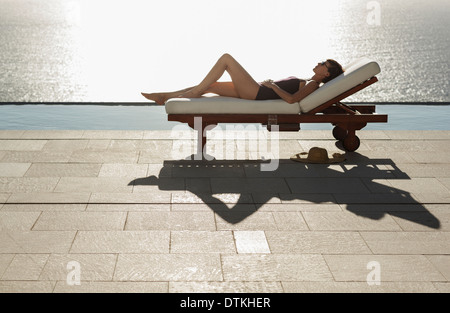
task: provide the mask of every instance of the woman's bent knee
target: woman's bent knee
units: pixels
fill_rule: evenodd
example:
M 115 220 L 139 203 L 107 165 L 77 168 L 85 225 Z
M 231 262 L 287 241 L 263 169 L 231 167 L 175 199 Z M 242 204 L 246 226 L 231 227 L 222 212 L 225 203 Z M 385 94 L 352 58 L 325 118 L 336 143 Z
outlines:
M 221 59 L 225 61 L 234 60 L 234 59 L 230 54 L 226 53 L 225 53 L 221 56 L 220 60 Z

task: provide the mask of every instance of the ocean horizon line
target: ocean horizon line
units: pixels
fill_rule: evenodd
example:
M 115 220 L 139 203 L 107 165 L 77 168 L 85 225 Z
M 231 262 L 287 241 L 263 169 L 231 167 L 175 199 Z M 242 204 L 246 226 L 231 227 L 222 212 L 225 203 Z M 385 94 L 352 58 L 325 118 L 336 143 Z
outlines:
M 152 106 L 163 107 L 163 105 L 156 104 L 151 102 L 121 101 L 57 101 L 28 101 L 30 102 L 18 101 L 14 102 L 8 101 L 4 102 L 0 100 L 0 106 L 3 105 L 87 105 L 110 106 Z M 397 101 L 388 102 L 380 101 L 382 102 L 372 101 L 354 101 L 352 102 L 342 101 L 343 103 L 348 104 L 362 104 L 391 105 L 419 105 L 442 106 L 446 106 L 450 105 L 450 102 L 431 101 L 423 102 Z

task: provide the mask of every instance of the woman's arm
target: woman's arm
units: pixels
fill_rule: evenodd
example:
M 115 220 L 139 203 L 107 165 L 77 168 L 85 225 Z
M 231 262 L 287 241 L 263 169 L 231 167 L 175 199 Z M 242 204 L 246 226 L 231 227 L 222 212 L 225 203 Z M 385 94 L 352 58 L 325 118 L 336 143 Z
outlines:
M 319 88 L 319 84 L 315 81 L 311 81 L 301 88 L 296 93 L 292 94 L 289 93 L 285 91 L 278 86 L 271 80 L 267 80 L 262 83 L 262 85 L 272 89 L 285 101 L 291 104 L 297 102 L 301 101 L 304 98 Z

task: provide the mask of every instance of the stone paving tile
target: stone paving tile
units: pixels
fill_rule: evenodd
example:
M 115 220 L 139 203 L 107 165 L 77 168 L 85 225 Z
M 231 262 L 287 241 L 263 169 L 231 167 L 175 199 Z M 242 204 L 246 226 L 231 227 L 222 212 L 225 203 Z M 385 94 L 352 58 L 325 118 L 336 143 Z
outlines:
M 169 282 L 169 292 L 172 293 L 279 293 L 284 292 L 280 282 Z
M 264 204 L 257 210 L 260 212 L 286 213 L 291 212 L 289 213 L 312 212 L 341 212 L 343 211 L 339 204 L 320 204 L 299 201 L 298 203 L 287 201 L 287 203 L 270 203 Z
M 423 131 L 408 130 L 403 131 L 399 130 L 400 131 L 386 131 L 387 136 L 391 139 L 398 140 L 446 140 L 450 139 L 450 135 L 448 131 L 435 130 Z
M 381 284 L 386 281 L 443 281 L 447 280 L 442 275 L 425 256 L 421 255 L 331 255 L 323 255 L 336 281 L 359 281 L 366 282 L 368 276 L 374 268 L 368 263 L 373 262 L 378 262 L 380 269 L 380 280 Z
M 171 193 L 142 193 L 144 192 L 137 193 L 133 193 L 129 192 L 125 193 L 121 193 L 117 192 L 113 193 L 109 192 L 93 192 L 89 200 L 89 204 L 149 204 L 153 203 L 158 204 L 169 204 L 171 201 Z
M 89 142 L 89 140 L 49 140 L 45 145 L 42 150 L 45 151 L 69 151 L 82 150 L 86 149 L 87 146 Z
M 220 257 L 218 254 L 124 254 L 120 254 L 118 259 L 114 276 L 115 281 L 174 281 L 210 281 L 223 281 Z
M 397 164 L 397 166 L 403 173 L 407 173 L 408 177 L 413 178 L 448 178 L 450 175 L 450 164 L 421 164 L 418 166 L 414 164 Z M 404 174 L 394 172 L 394 176 L 395 175 L 399 178 L 404 178 Z
M 85 131 L 83 130 L 26 130 L 21 137 L 21 139 L 49 139 L 53 140 L 58 139 L 81 139 Z
M 202 193 L 200 192 L 207 193 L 212 193 L 210 178 L 185 178 L 185 189 L 195 193 L 197 192 Z
M 333 278 L 322 256 L 315 254 L 281 254 L 275 255 L 271 254 L 267 255 L 255 254 L 248 255 L 242 254 L 236 255 L 222 255 L 224 278 L 225 281 L 262 281 L 266 282 L 289 281 L 332 281 Z
M 112 151 L 116 150 L 124 152 L 125 151 L 133 151 L 141 149 L 143 144 L 142 140 L 120 140 L 114 139 L 112 140 L 111 140 L 107 148 L 107 149 Z
M 254 212 L 257 210 L 255 204 L 247 203 L 237 203 L 239 204 L 231 203 L 225 203 L 221 204 L 215 203 L 171 203 L 171 211 L 209 211 L 207 212 L 214 211 L 212 212 L 232 210 L 235 212 L 242 212 L 240 211 L 249 212 Z
M 378 254 L 450 254 L 450 232 L 361 232 L 361 235 L 373 253 Z
M 261 253 L 265 254 L 270 253 L 270 251 L 265 235 L 263 231 L 234 231 L 233 233 L 235 241 L 237 253 Z
M 31 229 L 38 218 L 41 212 L 16 212 L 0 211 L 0 231 L 28 230 L 32 230 Z
M 450 194 L 450 190 L 445 187 L 442 182 L 435 178 L 411 178 L 407 180 L 388 180 L 389 183 L 395 188 L 406 192 L 413 193 L 438 194 L 442 194 L 446 195 Z
M 0 281 L 0 293 L 49 293 L 53 292 L 55 286 L 55 282 L 43 281 Z
M 22 280 L 24 281 L 29 280 L 38 280 L 39 276 L 47 261 L 50 255 L 46 254 L 17 254 L 12 261 L 2 276 L 2 280 L 11 280 L 15 281 Z
M 116 177 L 112 178 L 108 177 L 61 177 L 55 189 L 55 192 L 100 192 L 123 193 L 132 192 L 133 186 L 129 185 L 130 180 L 128 178 Z
M 437 292 L 444 293 L 450 293 L 450 283 L 433 283 L 433 285 L 437 290 Z
M 233 178 L 245 176 L 245 169 L 250 165 L 245 162 L 241 162 L 233 160 L 227 160 L 223 161 L 218 160 L 214 161 L 211 161 L 211 164 L 201 162 L 193 161 L 174 161 L 165 163 L 167 168 L 169 165 L 172 170 L 172 175 L 175 177 L 204 177 L 209 178 L 213 177 L 220 178 L 233 177 Z
M 329 193 L 317 193 L 320 191 L 317 191 L 313 193 L 306 193 L 302 192 L 298 193 L 294 192 L 289 194 L 279 194 L 280 203 L 287 204 L 333 204 L 337 203 L 337 202 L 333 194 Z M 261 203 L 260 201 L 256 203 Z
M 411 155 L 412 158 L 418 163 L 435 163 L 439 164 L 441 163 L 446 164 L 450 163 L 450 157 L 448 152 L 440 152 L 442 151 L 432 153 L 425 151 L 421 152 L 417 152 Z
M 144 130 L 143 133 L 143 138 L 144 140 L 149 139 L 155 140 L 160 139 L 165 139 L 169 138 L 174 139 L 181 138 L 185 139 L 192 138 L 196 138 L 196 135 L 192 129 L 188 127 L 184 127 L 188 125 L 186 125 L 179 124 L 177 127 L 171 130 L 147 130 L 149 131 Z
M 61 281 L 66 282 L 68 274 L 73 268 L 69 262 L 77 262 L 80 270 L 80 281 L 82 284 L 88 281 L 112 281 L 114 271 L 117 258 L 117 255 L 113 254 L 51 254 L 45 264 L 39 277 L 39 280 Z
M 231 193 L 235 192 L 250 193 L 267 193 L 271 194 L 286 193 L 290 192 L 289 188 L 284 179 L 280 178 L 211 178 L 211 187 L 213 193 Z
M 37 151 L 42 150 L 42 149 L 47 142 L 47 140 L 0 140 L 0 150 L 13 151 Z
M 413 231 L 433 231 L 431 230 L 439 231 L 450 232 L 450 212 L 447 208 L 437 209 L 430 209 L 430 205 L 427 206 L 416 212 L 396 212 L 390 213 L 394 219 L 400 226 L 402 230 L 410 232 Z
M 0 177 L 0 192 L 4 192 L 17 193 L 24 192 L 28 193 L 37 192 L 52 192 L 55 188 L 59 181 L 59 178 L 37 177 L 20 177 L 8 178 Z
M 33 227 L 33 230 L 89 230 L 93 231 L 100 230 L 124 230 L 125 221 L 127 216 L 126 212 L 53 212 L 43 212 Z
M 176 191 L 178 192 L 172 192 L 172 197 L 171 204 L 200 204 L 204 203 L 211 204 L 252 204 L 253 200 L 252 195 L 248 193 L 219 193 L 215 194 L 207 193 L 202 193 L 194 194 L 188 191 L 186 192 Z
M 420 140 L 421 141 L 415 140 L 369 140 L 371 141 L 366 141 L 366 145 L 370 150 L 375 151 L 393 151 L 412 152 L 431 151 L 431 146 L 429 142 Z
M 359 178 L 286 178 L 286 180 L 292 193 L 325 193 L 329 194 L 356 193 L 369 193 L 369 190 L 367 188 Z
M 23 177 L 32 164 L 29 163 L 0 163 L 0 177 Z
M 71 248 L 69 253 L 168 253 L 170 236 L 169 231 L 79 231 Z
M 121 140 L 127 139 L 131 140 L 136 139 L 142 139 L 143 137 L 143 131 L 125 130 L 85 130 L 82 138 L 89 139 L 123 139 Z
M 212 231 L 216 230 L 214 215 L 212 212 L 185 212 L 181 211 L 179 212 L 130 212 L 129 211 L 125 229 L 128 230 L 187 230 Z
M 10 197 L 10 193 L 0 193 L 0 204 L 5 203 L 6 203 L 9 197 Z
M 97 151 L 81 150 L 77 150 L 72 153 L 68 161 L 74 163 L 116 163 L 135 164 L 138 159 L 138 153 L 135 151 L 129 151 L 125 152 L 119 151 L 109 151 L 106 154 L 105 151 Z
M 31 165 L 25 176 L 28 177 L 97 177 L 101 168 L 101 164 L 55 164 L 37 163 Z
M 309 229 L 307 224 L 305 220 L 300 212 L 272 212 L 278 230 L 283 231 L 287 231 L 291 230 L 294 231 L 303 230 L 307 230 Z
M 72 155 L 73 151 L 54 151 L 44 150 L 42 151 L 7 151 L 1 160 L 1 162 L 8 163 L 67 163 Z
M 372 214 L 368 213 L 363 216 L 358 216 L 352 213 L 342 212 L 302 212 L 303 215 L 308 225 L 311 230 L 323 230 L 342 231 L 346 230 L 351 231 L 369 230 L 374 231 L 401 231 L 400 226 L 388 215 L 381 216 L 378 214 Z
M 416 160 L 412 157 L 411 153 L 407 153 L 399 151 L 389 151 L 388 156 L 385 150 L 379 150 L 375 151 L 369 150 L 371 151 L 366 151 L 362 154 L 355 152 L 352 154 L 347 154 L 346 156 L 348 162 L 352 162 L 363 165 L 377 163 L 381 163 L 386 165 L 389 164 L 417 164 Z
M 443 184 L 448 190 L 449 195 L 450 193 L 450 178 L 447 176 L 450 176 L 450 172 L 448 170 L 445 175 L 448 177 L 446 177 L 438 178 L 439 182 Z M 442 169 L 443 171 L 445 170 L 443 169 Z
M 7 203 L 20 203 L 27 204 L 32 203 L 55 204 L 71 204 L 88 203 L 91 193 L 89 192 L 82 193 L 78 192 L 42 192 L 31 192 L 26 193 L 22 192 L 16 192 L 11 194 L 11 195 L 7 201 Z
M 271 212 L 240 211 L 235 211 L 234 209 L 228 210 L 224 209 L 215 210 L 216 216 L 216 220 L 217 230 L 277 230 L 277 226 L 274 218 Z
M 325 231 L 321 232 L 301 231 L 266 231 L 265 234 L 272 253 L 281 254 L 287 251 L 294 253 L 299 253 L 344 254 L 370 254 L 371 252 L 361 236 L 355 232 L 339 232 Z
M 1 130 L 0 133 L 0 138 L 3 139 L 20 139 L 25 132 L 25 130 Z
M 446 280 L 450 282 L 450 255 L 428 255 L 427 258 L 434 266 L 434 267 L 438 269 L 443 276 L 444 276 Z
M 358 132 L 358 137 L 363 140 L 373 140 L 377 139 L 386 140 L 390 139 L 386 132 L 382 130 L 366 130 Z
M 101 166 L 100 173 L 97 175 L 100 177 L 146 177 L 148 168 L 148 164 L 102 164 Z
M 88 204 L 86 210 L 87 211 L 93 211 L 116 212 L 122 212 L 126 211 L 129 212 L 167 212 L 171 210 L 170 204 L 138 204 L 130 203 L 128 204 Z
M 236 250 L 233 236 L 231 231 L 171 231 L 171 240 L 170 253 L 189 253 L 193 254 L 214 253 L 236 253 Z
M 15 254 L 0 254 L 0 281 L 1 279 L 3 274 L 9 266 L 14 258 Z
M 172 173 L 173 167 L 168 165 L 167 166 L 163 164 L 146 164 L 148 168 L 147 177 L 153 176 L 157 176 L 158 178 L 167 177 L 173 177 Z
M 139 193 L 143 192 L 146 193 L 150 192 L 159 193 L 171 193 L 175 190 L 179 190 L 184 191 L 186 188 L 186 183 L 185 179 L 181 178 L 173 178 L 165 177 L 157 179 L 150 177 L 140 177 L 135 179 L 129 180 L 129 185 L 133 186 L 133 193 Z
M 169 289 L 168 282 L 109 282 L 89 281 L 83 282 L 79 285 L 70 286 L 64 281 L 57 281 L 54 291 L 56 293 L 167 293 Z
M 379 285 L 368 285 L 367 282 L 281 282 L 285 293 L 290 293 L 436 293 L 438 291 L 434 284 L 429 282 L 383 282 Z
M 103 150 L 107 150 L 111 142 L 111 140 L 107 139 L 108 140 L 97 139 L 88 139 L 88 141 L 87 145 L 84 150 L 86 151 L 97 152 L 101 151 L 106 152 Z
M 446 203 L 446 204 L 450 203 L 450 193 L 440 194 L 435 194 L 437 193 L 432 194 L 420 193 L 416 193 L 412 195 L 419 203 L 423 203 L 434 204 L 432 203 L 439 204 Z
M 366 205 L 371 205 L 369 204 L 378 205 L 405 204 L 416 204 L 419 202 L 417 196 L 406 192 L 397 191 L 392 188 L 390 193 L 384 193 L 362 194 L 351 193 L 347 194 L 334 194 L 335 202 L 344 205 L 353 205 L 358 204 L 358 208 L 361 204 Z M 389 189 L 386 190 L 389 191 Z
M 450 176 L 446 170 L 450 161 L 450 132 L 429 132 L 361 131 L 358 136 L 364 140 L 358 152 L 346 154 L 347 162 L 328 166 L 295 163 L 287 159 L 294 143 L 298 151 L 317 145 L 340 153 L 330 131 L 307 131 L 280 135 L 281 158 L 277 171 L 261 172 L 259 160 L 244 160 L 256 157 L 247 138 L 229 141 L 228 150 L 245 154 L 243 160 L 219 160 L 207 162 L 177 160 L 193 153 L 192 131 L 188 132 L 191 152 L 173 150 L 180 136 L 170 137 L 173 132 L 127 131 L 0 131 L 0 292 L 25 292 L 35 288 L 44 292 L 196 292 L 397 292 L 449 292 L 449 231 Z M 67 286 L 67 263 L 72 259 L 82 265 L 82 286 Z M 381 286 L 367 285 L 367 262 L 375 260 L 381 262 Z M 210 142 L 209 152 L 226 155 L 222 138 L 229 133 L 209 132 L 220 140 Z
M 54 204 L 39 204 L 41 203 L 34 204 L 27 203 L 23 204 L 5 204 L 1 211 L 8 212 L 33 212 L 56 211 L 78 211 L 78 212 L 86 210 L 86 204 L 66 204 L 62 203 Z
M 331 155 L 334 153 L 343 153 L 343 151 L 336 146 L 336 141 L 332 140 L 326 140 L 328 141 L 320 140 L 302 140 L 298 143 L 300 143 L 301 149 L 297 151 L 293 151 L 295 152 L 293 154 L 301 152 L 308 152 L 311 148 L 316 147 L 321 147 L 326 149 L 330 154 Z M 366 141 L 361 141 L 360 146 L 358 149 L 358 152 L 365 152 L 370 150 L 371 149 L 366 146 Z
M 0 234 L 0 253 L 67 253 L 71 246 L 76 233 L 75 231 L 38 231 L 40 232 L 32 231 L 2 231 Z

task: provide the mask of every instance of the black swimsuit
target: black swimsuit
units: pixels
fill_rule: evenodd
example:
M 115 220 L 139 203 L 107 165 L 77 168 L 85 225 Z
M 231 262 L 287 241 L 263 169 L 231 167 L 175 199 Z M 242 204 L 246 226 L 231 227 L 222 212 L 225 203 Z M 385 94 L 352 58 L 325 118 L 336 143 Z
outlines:
M 303 80 L 292 76 L 285 79 L 273 82 L 275 83 L 275 84 L 285 91 L 291 94 L 295 93 L 299 90 L 300 82 L 305 80 Z M 281 97 L 272 89 L 268 87 L 264 86 L 261 85 L 258 92 L 256 97 L 255 100 L 264 100 L 277 99 L 281 99 Z

